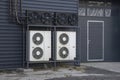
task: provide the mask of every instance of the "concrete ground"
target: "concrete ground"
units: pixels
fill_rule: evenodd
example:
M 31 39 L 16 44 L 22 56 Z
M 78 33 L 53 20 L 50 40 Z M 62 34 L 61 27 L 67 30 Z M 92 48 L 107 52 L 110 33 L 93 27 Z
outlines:
M 77 77 L 82 76 L 100 76 L 103 74 L 90 74 L 84 73 L 84 70 L 83 69 L 78 67 L 76 70 L 74 67 L 69 67 L 71 68 L 60 68 L 54 71 L 55 70 L 39 70 L 35 71 L 29 70 L 31 71 L 27 70 L 29 71 L 26 70 L 25 72 L 15 72 L 17 71 L 6 73 L 0 73 L 0 80 L 44 80 L 48 79 L 48 80 L 53 78 L 57 78 L 66 77 L 64 78 L 68 77 L 77 76 L 75 77 L 79 76 Z
M 0 80 L 120 80 L 120 68 L 119 70 L 120 64 L 118 63 L 82 63 L 80 67 L 70 66 L 64 67 L 60 67 L 58 68 L 57 66 L 56 70 L 50 69 L 44 70 L 46 69 L 42 70 L 31 70 L 33 69 L 29 70 L 25 70 L 24 72 L 18 71 L 4 72 L 0 72 Z
M 82 63 L 81 65 L 93 67 L 106 70 L 115 72 L 119 72 L 120 74 L 120 62 L 95 62 L 93 63 Z

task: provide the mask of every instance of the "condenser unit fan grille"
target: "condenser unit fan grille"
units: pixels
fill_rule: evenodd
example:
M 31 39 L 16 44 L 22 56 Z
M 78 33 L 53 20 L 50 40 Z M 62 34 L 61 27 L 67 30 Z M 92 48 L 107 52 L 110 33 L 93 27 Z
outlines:
M 67 34 L 65 33 L 64 33 L 60 35 L 59 39 L 60 43 L 64 45 L 68 43 L 69 42 L 69 38 Z
M 41 19 L 41 23 L 46 24 L 51 24 L 51 19 L 52 21 L 51 14 L 47 13 L 42 13 Z
M 42 11 L 27 11 L 27 23 L 30 24 L 46 25 L 55 25 L 60 26 L 58 25 L 63 26 L 77 26 L 78 24 L 78 14 L 76 13 L 60 12 L 56 12 Z
M 32 24 L 45 25 L 52 25 L 54 13 L 50 12 L 46 12 L 42 11 L 44 12 L 40 11 L 28 11 L 27 14 L 28 19 L 27 22 L 28 24 Z
M 35 33 L 33 36 L 32 41 L 33 39 L 34 44 L 39 45 L 43 42 L 43 35 L 39 33 Z
M 56 19 L 55 17 L 56 25 L 60 25 L 63 26 L 61 25 L 66 26 L 74 26 L 78 25 L 78 18 L 77 13 L 56 13 Z
M 32 24 L 39 22 L 38 21 L 37 22 L 39 14 L 36 12 L 30 12 L 28 15 L 28 22 Z
M 68 25 L 74 26 L 78 24 L 78 18 L 76 14 L 70 14 L 68 17 Z
M 43 55 L 43 51 L 40 47 L 36 47 L 32 52 L 32 56 L 36 59 L 41 59 Z
M 59 51 L 59 56 L 62 58 L 67 58 L 69 54 L 69 50 L 65 47 L 62 47 Z
M 56 25 L 66 25 L 67 23 L 67 15 L 64 13 L 59 13 L 57 14 L 56 15 Z

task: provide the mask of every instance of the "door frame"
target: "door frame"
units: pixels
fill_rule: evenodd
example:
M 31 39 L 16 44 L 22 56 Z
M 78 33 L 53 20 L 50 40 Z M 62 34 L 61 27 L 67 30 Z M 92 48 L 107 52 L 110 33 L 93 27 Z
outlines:
M 87 20 L 87 61 L 104 61 L 104 21 L 94 20 Z M 103 36 L 102 40 L 103 44 L 102 42 L 103 47 L 102 45 L 103 49 L 102 48 L 103 51 L 102 56 L 103 54 L 102 59 L 89 59 L 89 23 L 92 22 L 102 23 L 103 24 L 102 28 L 103 26 L 103 32 L 102 30 Z

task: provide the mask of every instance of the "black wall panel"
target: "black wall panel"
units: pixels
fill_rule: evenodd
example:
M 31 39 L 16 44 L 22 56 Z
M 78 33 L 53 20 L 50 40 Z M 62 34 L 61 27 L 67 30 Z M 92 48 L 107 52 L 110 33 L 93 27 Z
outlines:
M 9 16 L 9 0 L 1 0 L 0 3 L 0 69 L 13 68 L 19 68 L 23 67 L 23 54 L 22 49 L 23 51 L 22 45 L 23 47 L 22 34 L 22 26 L 15 25 L 17 24 L 15 23 L 11 23 L 11 20 Z M 78 7 L 77 9 L 78 0 L 22 0 L 22 7 L 25 12 L 26 9 L 33 10 L 38 10 L 51 11 L 66 12 L 70 12 L 77 13 L 77 11 Z
M 120 19 L 119 21 L 120 13 L 120 5 L 114 5 L 113 9 L 114 9 L 115 12 L 112 12 L 115 14 L 112 19 L 114 20 L 112 20 L 113 22 L 113 26 L 112 24 L 113 28 L 113 44 L 114 54 L 117 54 L 115 56 L 115 60 L 118 61 L 120 61 L 120 57 L 119 59 L 120 53 L 119 55 L 120 51 Z
M 93 18 L 89 17 L 79 17 L 80 32 L 80 44 L 81 42 L 80 46 L 81 50 L 80 49 L 81 57 L 81 62 L 86 62 L 87 60 L 87 20 L 93 20 L 100 21 L 104 21 L 105 24 L 103 25 L 105 26 L 104 29 L 104 48 L 105 60 L 103 61 L 115 61 L 115 58 L 116 54 L 114 53 L 113 44 L 113 38 L 114 40 L 113 35 L 112 29 L 113 29 L 112 25 L 112 21 L 111 18 L 97 18 L 93 17 L 95 18 L 91 17 Z
M 12 23 L 10 23 L 9 10 L 9 0 L 1 0 L 0 3 L 0 69 L 7 68 L 17 68 L 22 67 L 22 27 Z
M 119 39 L 120 35 L 120 22 L 119 24 L 120 17 L 119 19 L 120 15 L 120 10 L 118 5 L 114 4 L 112 7 L 112 12 L 111 17 L 99 17 L 91 16 L 93 17 L 85 16 L 79 16 L 79 20 L 80 34 L 79 32 L 80 36 L 80 46 L 81 62 L 88 62 L 87 59 L 87 20 L 93 20 L 100 21 L 104 21 L 104 60 L 105 62 L 109 61 L 113 62 L 114 61 L 120 61 L 120 53 L 119 55 L 120 51 L 120 37 Z
M 26 10 L 26 9 L 31 10 L 46 10 L 44 11 L 48 10 L 46 11 L 51 11 L 66 12 L 72 12 L 77 13 L 78 8 L 77 3 L 78 5 L 78 0 L 23 0 L 23 9 Z

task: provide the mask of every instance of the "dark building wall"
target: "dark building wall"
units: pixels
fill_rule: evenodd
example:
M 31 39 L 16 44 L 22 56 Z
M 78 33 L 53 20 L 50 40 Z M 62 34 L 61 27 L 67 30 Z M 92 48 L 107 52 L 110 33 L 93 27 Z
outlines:
M 104 29 L 105 30 L 104 35 L 104 48 L 105 60 L 103 61 L 114 61 L 115 57 L 115 53 L 114 53 L 112 45 L 114 44 L 112 42 L 113 38 L 112 40 L 113 35 L 112 30 L 112 22 L 111 18 L 106 19 L 102 18 L 95 18 L 91 17 L 93 18 L 89 17 L 79 17 L 80 22 L 79 20 L 80 28 L 80 44 L 81 42 L 80 47 L 81 51 L 80 49 L 81 57 L 81 62 L 86 62 L 87 60 L 87 20 L 91 20 L 104 21 L 105 26 Z
M 115 4 L 113 4 L 111 8 L 112 10 L 111 17 L 93 17 L 83 16 L 79 16 L 79 20 L 80 34 L 80 46 L 81 62 L 87 62 L 87 20 L 91 20 L 104 21 L 104 61 L 120 61 L 119 56 L 120 56 L 119 52 L 120 52 L 119 48 L 120 50 L 119 41 L 120 41 L 119 36 L 119 32 L 120 34 L 119 29 L 120 31 L 119 24 L 120 26 L 119 19 L 119 6 Z
M 1 0 L 0 3 L 0 69 L 5 68 L 15 68 L 22 67 L 22 30 L 21 26 L 19 26 L 13 23 L 10 23 L 9 10 L 9 0 Z
M 33 0 L 35 1 L 31 0 L 23 0 L 23 9 L 26 10 L 26 9 L 31 10 L 41 10 L 46 11 L 44 10 L 51 11 L 66 12 L 72 12 L 77 13 L 78 8 L 77 3 L 78 5 L 78 0 Z
M 22 53 L 23 48 L 21 47 L 23 47 L 22 34 L 22 26 L 15 25 L 17 24 L 15 23 L 11 23 L 9 15 L 9 0 L 1 0 L 0 3 L 0 69 L 13 68 L 18 68 L 23 67 L 23 51 Z M 78 7 L 77 8 L 78 0 L 22 0 L 22 7 L 25 12 L 26 9 L 33 10 L 43 10 L 51 11 L 68 12 L 72 12 L 77 13 Z
M 119 23 L 120 19 L 120 5 L 119 4 L 117 4 L 113 6 L 115 7 L 113 8 L 114 10 L 113 14 L 114 12 L 113 21 L 113 26 L 112 24 L 113 28 L 113 33 L 114 31 L 113 36 L 113 45 L 114 51 L 116 54 L 116 60 L 118 61 L 119 60 L 120 62 L 120 57 L 119 59 L 120 53 L 119 55 L 120 51 L 120 21 Z

